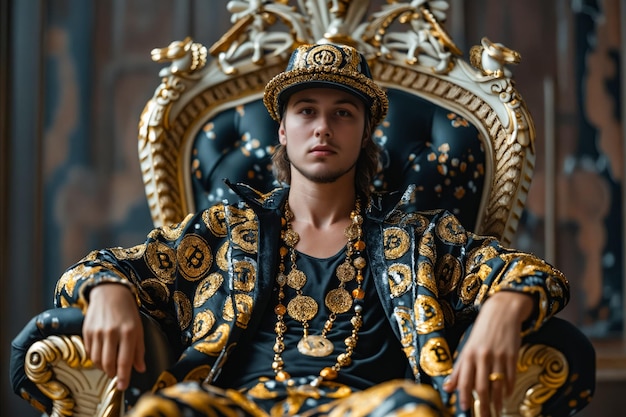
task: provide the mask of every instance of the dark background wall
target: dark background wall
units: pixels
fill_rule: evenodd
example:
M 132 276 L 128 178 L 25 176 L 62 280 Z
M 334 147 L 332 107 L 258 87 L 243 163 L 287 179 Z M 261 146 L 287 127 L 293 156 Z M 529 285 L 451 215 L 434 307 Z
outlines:
M 141 180 L 136 148 L 137 124 L 143 107 L 159 83 L 159 65 L 150 61 L 150 50 L 190 36 L 210 47 L 231 24 L 225 1 L 191 0 L 47 0 L 0 0 L 0 258 L 1 290 L 0 343 L 2 374 L 6 376 L 10 341 L 33 315 L 51 306 L 54 283 L 65 268 L 96 247 L 132 245 L 143 240 L 151 223 Z M 617 397 L 612 395 L 626 386 L 626 352 L 623 341 L 624 223 L 624 81 L 624 34 L 620 32 L 620 21 L 624 21 L 626 0 L 451 0 L 446 29 L 465 53 L 484 36 L 521 52 L 522 63 L 513 69 L 517 84 L 534 117 L 537 131 L 537 167 L 516 246 L 542 255 L 565 271 L 573 286 L 573 301 L 561 314 L 578 325 L 595 340 L 599 356 L 601 387 L 587 414 L 610 416 Z M 37 415 L 10 391 L 7 377 L 0 379 L 0 415 Z M 382 4 L 383 0 L 372 1 L 372 7 Z

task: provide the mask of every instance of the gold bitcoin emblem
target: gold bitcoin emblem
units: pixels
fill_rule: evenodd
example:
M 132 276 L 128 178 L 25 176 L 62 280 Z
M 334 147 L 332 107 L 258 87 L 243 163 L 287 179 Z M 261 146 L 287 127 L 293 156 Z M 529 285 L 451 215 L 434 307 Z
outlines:
M 403 256 L 409 248 L 410 239 L 408 233 L 402 229 L 393 227 L 394 228 L 389 228 L 384 231 L 383 240 L 385 258 L 391 260 L 397 259 Z
M 176 268 L 176 251 L 162 242 L 154 241 L 149 243 L 148 243 L 145 255 L 146 262 L 151 270 L 158 278 L 166 283 L 173 283 L 175 278 Z
M 420 354 L 420 365 L 422 368 L 428 375 L 433 376 L 447 375 L 451 373 L 452 369 L 452 358 L 446 340 L 441 337 L 435 337 L 428 340 L 423 347 Z
M 208 245 L 204 239 L 198 235 L 194 234 L 189 234 L 183 238 L 176 253 L 178 262 L 184 277 L 191 281 L 197 280 L 203 277 L 209 270 L 212 264 L 212 254 Z

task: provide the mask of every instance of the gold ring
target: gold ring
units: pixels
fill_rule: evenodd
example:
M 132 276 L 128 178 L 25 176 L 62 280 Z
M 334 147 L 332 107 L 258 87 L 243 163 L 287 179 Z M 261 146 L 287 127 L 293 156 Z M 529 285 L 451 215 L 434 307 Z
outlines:
M 505 375 L 504 373 L 496 372 L 492 372 L 494 373 L 490 373 L 488 377 L 490 382 L 492 382 L 505 379 Z

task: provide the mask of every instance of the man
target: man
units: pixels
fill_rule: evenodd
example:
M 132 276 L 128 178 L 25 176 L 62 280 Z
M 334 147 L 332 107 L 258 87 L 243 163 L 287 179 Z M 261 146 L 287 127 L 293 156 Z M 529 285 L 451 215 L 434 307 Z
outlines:
M 94 252 L 65 273 L 57 287 L 57 305 L 80 305 L 86 310 L 83 334 L 89 357 L 111 377 L 117 376 L 120 390 L 128 387 L 131 370 L 145 371 L 143 334 L 137 306 L 154 317 L 180 346 L 181 356 L 155 383 L 155 393 L 143 395 L 131 415 L 190 416 L 229 415 L 274 416 L 365 415 L 461 415 L 473 405 L 473 392 L 479 397 L 481 415 L 488 415 L 491 403 L 497 411 L 514 384 L 516 361 L 522 335 L 531 332 L 566 305 L 569 285 L 560 272 L 531 255 L 503 248 L 492 238 L 467 233 L 452 215 L 444 211 L 419 213 L 412 209 L 412 188 L 401 194 L 371 195 L 369 185 L 377 165 L 377 148 L 370 135 L 385 116 L 388 104 L 384 91 L 372 81 L 366 61 L 353 47 L 329 45 L 302 45 L 293 52 L 287 69 L 269 82 L 263 100 L 271 116 L 280 123 L 274 163 L 276 178 L 286 186 L 264 195 L 242 185 L 230 185 L 242 201 L 219 204 L 186 219 L 176 227 L 153 230 L 143 246 Z M 472 321 L 474 326 L 467 339 L 460 336 Z M 445 282 L 438 279 L 446 268 L 450 271 Z M 456 344 L 463 347 L 453 359 Z

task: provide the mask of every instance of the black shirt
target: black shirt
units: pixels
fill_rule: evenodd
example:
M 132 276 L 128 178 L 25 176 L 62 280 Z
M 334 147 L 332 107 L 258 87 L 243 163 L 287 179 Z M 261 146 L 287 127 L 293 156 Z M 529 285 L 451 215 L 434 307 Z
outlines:
M 410 373 L 406 357 L 397 338 L 394 334 L 380 302 L 369 268 L 363 270 L 365 276 L 363 287 L 365 294 L 363 305 L 363 325 L 358 333 L 358 341 L 352 357 L 352 364 L 340 369 L 336 381 L 357 389 L 364 389 L 381 382 L 397 378 L 406 378 Z M 222 387 L 237 388 L 251 385 L 261 377 L 275 378 L 271 365 L 274 355 L 273 347 L 276 339 L 275 326 L 277 319 L 273 310 L 277 303 L 277 291 L 274 291 L 273 299 L 268 304 L 260 327 L 248 344 L 236 346 L 215 384 Z M 344 339 L 350 336 L 353 327 L 350 321 L 354 314 L 353 308 L 346 313 L 338 314 L 331 331 L 326 335 L 334 343 L 334 352 L 326 357 L 312 357 L 301 354 L 296 347 L 303 334 L 302 324 L 285 314 L 284 319 L 287 329 L 284 336 L 285 348 L 282 354 L 284 369 L 293 378 L 318 375 L 321 369 L 335 365 L 337 356 L 346 351 Z M 307 280 L 302 293 L 311 297 L 317 301 L 319 309 L 315 317 L 309 321 L 309 335 L 320 334 L 323 327 L 330 313 L 324 302 L 325 294 L 338 287 L 339 281 L 335 274 L 336 268 L 345 261 L 346 248 L 330 258 L 319 259 L 297 252 L 296 267 L 306 274 Z M 295 290 L 285 286 L 285 306 L 295 295 Z M 350 293 L 356 286 L 356 279 L 346 283 L 346 288 Z M 286 270 L 290 269 L 289 263 Z

